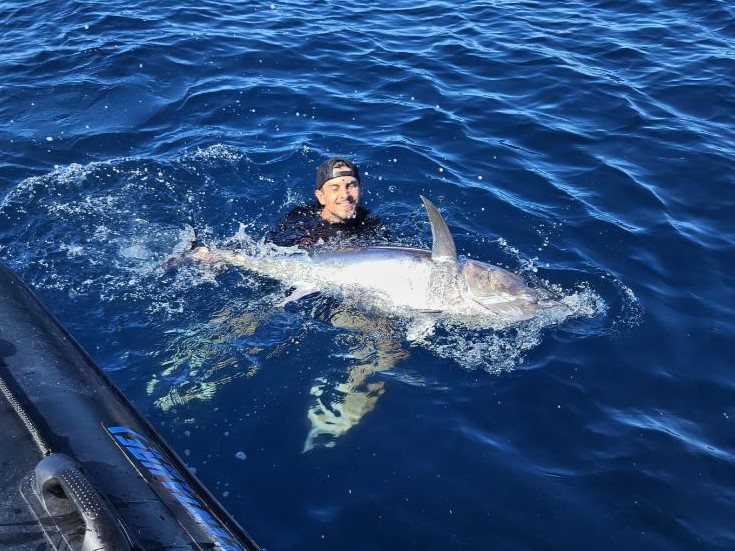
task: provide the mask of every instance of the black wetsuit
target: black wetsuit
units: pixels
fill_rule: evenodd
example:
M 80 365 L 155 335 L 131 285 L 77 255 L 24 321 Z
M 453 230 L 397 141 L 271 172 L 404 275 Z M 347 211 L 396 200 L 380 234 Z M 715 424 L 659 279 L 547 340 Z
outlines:
M 318 204 L 313 204 L 294 208 L 284 216 L 268 234 L 267 239 L 277 245 L 282 246 L 297 246 L 301 248 L 308 249 L 323 243 L 331 245 L 339 244 L 366 245 L 389 241 L 391 236 L 389 231 L 380 218 L 371 214 L 369 210 L 358 206 L 356 212 L 355 217 L 341 223 L 329 223 L 320 216 L 323 207 Z

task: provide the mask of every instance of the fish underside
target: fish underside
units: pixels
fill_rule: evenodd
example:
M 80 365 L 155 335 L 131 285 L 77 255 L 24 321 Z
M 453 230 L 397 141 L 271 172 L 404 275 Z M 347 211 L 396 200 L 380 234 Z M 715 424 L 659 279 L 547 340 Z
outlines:
M 520 275 L 490 264 L 458 257 L 452 236 L 440 213 L 428 199 L 421 197 L 430 219 L 433 239 L 432 250 L 392 246 L 355 247 L 318 251 L 311 254 L 270 254 L 259 257 L 244 255 L 230 251 L 221 251 L 220 255 L 230 263 L 280 281 L 294 289 L 285 302 L 318 292 L 352 301 L 360 307 L 392 315 L 434 314 L 457 320 L 472 326 L 502 326 L 530 319 L 551 308 L 564 307 L 548 289 L 530 286 Z

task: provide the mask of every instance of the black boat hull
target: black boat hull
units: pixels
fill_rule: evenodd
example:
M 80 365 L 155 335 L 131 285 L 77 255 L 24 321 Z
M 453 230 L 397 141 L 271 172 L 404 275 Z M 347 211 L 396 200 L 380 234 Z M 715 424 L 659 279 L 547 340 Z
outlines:
M 37 548 L 40 543 L 56 548 L 65 545 L 72 549 L 81 544 L 77 539 L 66 537 L 42 501 L 54 501 L 56 493 L 73 499 L 73 487 L 63 488 L 64 478 L 35 467 L 45 455 L 58 455 L 72 460 L 54 460 L 50 466 L 81 473 L 93 489 L 91 497 L 80 496 L 80 502 L 99 498 L 99 504 L 89 505 L 89 519 L 105 516 L 94 512 L 98 509 L 109 509 L 112 520 L 99 528 L 100 533 L 110 533 L 112 540 L 119 537 L 115 525 L 122 531 L 131 548 L 166 550 L 188 549 L 258 550 L 257 545 L 221 506 L 30 290 L 9 268 L 0 263 L 0 374 L 5 390 L 0 396 L 0 429 L 2 436 L 0 454 L 0 501 L 9 505 L 0 516 L 0 547 L 7 549 Z M 81 531 L 89 535 L 98 529 L 88 524 Z M 66 543 L 51 542 L 53 532 Z M 110 540 L 108 549 L 125 548 Z M 83 510 L 71 516 L 86 518 Z

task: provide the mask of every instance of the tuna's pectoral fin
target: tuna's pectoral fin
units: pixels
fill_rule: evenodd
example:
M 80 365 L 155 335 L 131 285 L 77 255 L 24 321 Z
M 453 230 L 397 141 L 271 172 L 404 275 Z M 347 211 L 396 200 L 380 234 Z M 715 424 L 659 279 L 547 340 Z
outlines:
M 277 305 L 282 307 L 292 302 L 295 302 L 305 297 L 319 293 L 319 290 L 313 287 L 305 286 L 297 287 L 282 300 Z
M 457 262 L 457 255 L 455 243 L 446 223 L 434 204 L 424 196 L 420 196 L 426 209 L 431 225 L 433 241 L 432 248 L 432 260 L 443 262 Z

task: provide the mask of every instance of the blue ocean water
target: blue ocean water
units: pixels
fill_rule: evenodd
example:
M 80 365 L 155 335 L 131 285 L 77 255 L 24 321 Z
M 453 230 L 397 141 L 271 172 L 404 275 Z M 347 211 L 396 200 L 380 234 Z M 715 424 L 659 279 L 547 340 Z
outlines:
M 15 268 L 260 545 L 268 549 L 733 549 L 735 381 L 732 374 L 735 294 L 730 275 L 735 266 L 735 11 L 727 1 L 465 2 L 198 2 L 177 6 L 141 1 L 8 1 L 0 4 L 0 258 Z M 428 248 L 432 235 L 418 196 L 427 195 L 442 209 L 462 255 L 502 265 L 555 288 L 578 307 L 576 316 L 557 323 L 531 323 L 496 332 L 449 326 L 416 335 L 395 320 L 369 317 L 345 304 L 332 310 L 317 298 L 280 308 L 284 290 L 276 282 L 233 269 L 220 272 L 197 266 L 164 270 L 164 260 L 186 248 L 193 234 L 219 247 L 258 246 L 267 229 L 291 207 L 311 199 L 315 167 L 331 153 L 354 156 L 365 174 L 366 203 L 392 226 L 397 242 Z

